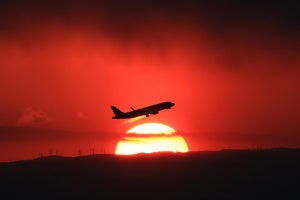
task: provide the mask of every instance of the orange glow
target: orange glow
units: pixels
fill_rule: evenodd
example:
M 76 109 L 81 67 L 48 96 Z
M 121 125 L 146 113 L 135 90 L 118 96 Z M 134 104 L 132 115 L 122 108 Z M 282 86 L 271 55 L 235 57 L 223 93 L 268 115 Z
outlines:
M 126 137 L 119 141 L 116 147 L 115 154 L 127 155 L 141 153 L 164 152 L 188 152 L 189 150 L 188 146 L 186 142 L 182 136 L 172 134 L 176 133 L 174 129 L 166 125 L 158 123 L 145 123 L 147 124 L 142 124 L 134 127 L 126 133 L 131 135 Z M 147 134 L 147 136 L 144 135 Z
M 145 117 L 144 114 L 143 116 L 139 116 L 134 118 L 129 119 L 128 122 L 131 123 L 132 123 Z

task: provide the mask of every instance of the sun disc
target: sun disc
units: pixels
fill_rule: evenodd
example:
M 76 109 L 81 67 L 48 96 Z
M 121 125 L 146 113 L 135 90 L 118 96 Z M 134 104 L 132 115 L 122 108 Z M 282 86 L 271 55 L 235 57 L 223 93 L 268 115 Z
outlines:
M 147 124 L 142 124 L 134 127 L 127 131 L 127 134 L 161 134 L 170 135 L 176 132 L 174 129 L 166 125 L 159 123 L 145 123 Z
M 118 142 L 115 153 L 118 154 L 124 155 L 128 155 L 140 153 L 166 152 L 188 152 L 188 147 L 183 137 L 179 136 L 159 136 L 155 137 L 149 137 L 143 138 L 145 137 L 131 138 L 125 137 L 124 139 Z
M 127 155 L 141 153 L 166 152 L 188 152 L 189 150 L 188 146 L 186 142 L 183 137 L 177 134 L 175 136 L 175 130 L 169 126 L 163 124 L 157 123 L 145 123 L 147 124 L 142 124 L 134 127 L 127 131 L 128 136 L 125 137 L 118 142 L 116 147 L 115 154 L 122 155 Z

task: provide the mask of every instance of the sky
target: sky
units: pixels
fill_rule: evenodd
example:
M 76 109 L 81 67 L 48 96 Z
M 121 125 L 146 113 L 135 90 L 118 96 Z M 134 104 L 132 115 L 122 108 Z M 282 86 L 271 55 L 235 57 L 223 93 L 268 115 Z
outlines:
M 193 1 L 139 1 L 135 0 L 123 1 L 35 1 L 0 1 L 0 127 L 34 127 L 83 132 L 88 137 L 91 132 L 98 132 L 99 136 L 125 132 L 136 124 L 147 122 L 159 122 L 169 125 L 185 136 L 193 150 L 203 150 L 213 148 L 234 147 L 241 148 L 274 146 L 278 145 L 291 147 L 300 146 L 300 97 L 299 93 L 300 77 L 300 46 L 299 7 L 292 1 L 277 2 L 257 1 L 213 1 L 209 2 Z M 130 107 L 139 108 L 163 101 L 173 101 L 176 105 L 170 110 L 132 123 L 122 120 L 111 120 L 113 114 L 109 106 L 114 105 L 124 111 L 129 111 Z M 19 136 L 2 131 L 0 140 L 17 140 Z M 217 141 L 211 146 L 206 141 Z

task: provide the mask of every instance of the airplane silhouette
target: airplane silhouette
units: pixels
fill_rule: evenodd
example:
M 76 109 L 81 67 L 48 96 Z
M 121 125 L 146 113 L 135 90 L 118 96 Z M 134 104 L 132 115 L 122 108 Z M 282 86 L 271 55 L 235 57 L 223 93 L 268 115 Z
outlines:
M 125 113 L 121 111 L 121 110 L 114 106 L 111 106 L 111 108 L 115 116 L 112 117 L 112 119 L 120 119 L 133 118 L 144 115 L 148 118 L 150 114 L 154 114 L 152 115 L 158 114 L 160 110 L 167 109 L 169 109 L 176 104 L 172 103 L 173 102 L 163 102 L 161 103 L 160 103 L 142 108 L 138 109 L 135 109 L 131 107 L 132 111 L 126 112 Z

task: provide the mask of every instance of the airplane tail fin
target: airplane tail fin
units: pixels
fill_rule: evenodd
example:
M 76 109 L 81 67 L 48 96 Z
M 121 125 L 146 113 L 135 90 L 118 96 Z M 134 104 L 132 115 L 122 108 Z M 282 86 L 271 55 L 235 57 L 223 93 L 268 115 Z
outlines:
M 118 116 L 122 116 L 124 114 L 121 110 L 114 106 L 111 106 L 111 108 L 116 117 Z

